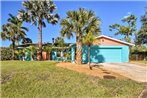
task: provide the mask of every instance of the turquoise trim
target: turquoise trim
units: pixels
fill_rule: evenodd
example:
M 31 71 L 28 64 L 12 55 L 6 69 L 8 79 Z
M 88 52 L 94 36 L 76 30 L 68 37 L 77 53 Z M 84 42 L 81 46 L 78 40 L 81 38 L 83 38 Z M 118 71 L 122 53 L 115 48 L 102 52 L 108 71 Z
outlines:
M 82 51 L 82 63 L 88 63 L 88 46 L 83 46 Z
M 51 53 L 51 60 L 57 60 L 57 52 L 53 51 Z
M 75 47 L 76 49 L 75 45 L 71 47 L 71 62 L 74 63 L 75 63 Z
M 127 47 L 122 47 L 122 62 L 129 62 L 129 47 L 125 46 Z

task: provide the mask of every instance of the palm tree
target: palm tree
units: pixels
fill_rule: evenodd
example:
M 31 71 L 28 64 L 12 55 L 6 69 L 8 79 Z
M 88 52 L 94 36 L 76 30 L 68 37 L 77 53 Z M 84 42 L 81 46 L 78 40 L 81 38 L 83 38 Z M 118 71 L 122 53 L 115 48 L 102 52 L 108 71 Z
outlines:
M 39 1 L 25 1 L 24 0 L 23 5 L 25 9 L 24 10 L 20 10 L 18 15 L 19 19 L 23 21 L 30 22 L 34 25 L 38 27 L 38 38 L 39 54 L 39 58 L 40 56 L 39 60 L 43 59 L 42 58 L 42 27 L 46 27 L 46 25 L 44 21 L 46 19 L 48 23 L 55 24 L 57 23 L 59 19 L 59 15 L 57 14 L 52 14 L 55 12 L 53 11 L 57 9 L 56 8 L 54 4 L 51 0 L 47 0 L 41 1 L 37 0 Z
M 88 34 L 90 31 L 92 34 L 96 34 L 99 33 L 100 29 L 100 19 L 97 17 L 96 16 L 94 12 L 90 10 L 87 10 L 83 8 L 79 8 L 79 10 L 75 11 L 68 11 L 67 14 L 66 18 L 61 21 L 61 27 L 62 25 L 61 34 L 62 36 L 66 36 L 69 40 L 73 35 L 75 32 L 76 36 L 76 48 L 77 46 L 76 52 L 76 56 L 77 64 L 81 64 L 82 62 L 82 38 Z
M 25 31 L 28 31 L 28 29 L 22 26 L 22 22 L 18 20 L 19 19 L 11 14 L 9 14 L 10 18 L 8 19 L 8 23 L 3 25 L 2 28 L 1 36 L 2 40 L 8 40 L 12 42 L 13 56 L 12 56 L 14 60 L 14 56 L 15 46 L 16 42 L 20 41 L 21 39 L 25 38 L 26 34 Z
M 95 38 L 93 34 L 90 32 L 84 37 L 83 38 L 83 44 L 87 45 L 88 47 L 88 64 L 90 69 L 92 70 L 92 66 L 89 64 L 91 63 L 90 60 L 90 48 Z M 96 34 L 95 36 L 97 36 Z

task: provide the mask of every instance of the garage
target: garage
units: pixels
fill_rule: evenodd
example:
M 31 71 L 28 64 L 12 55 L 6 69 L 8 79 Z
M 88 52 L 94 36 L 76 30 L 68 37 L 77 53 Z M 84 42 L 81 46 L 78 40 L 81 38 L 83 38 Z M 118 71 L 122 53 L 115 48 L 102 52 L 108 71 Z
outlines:
M 93 63 L 101 63 L 105 62 L 105 63 L 109 62 L 107 63 L 114 62 L 129 62 L 129 47 L 134 46 L 134 44 L 123 41 L 106 36 L 102 35 L 97 37 L 96 38 L 93 42 L 93 43 L 90 48 L 90 62 Z M 82 63 L 88 63 L 88 46 L 84 45 L 82 48 Z M 76 45 L 73 45 L 71 49 L 72 62 L 74 63 L 75 62 L 76 54 Z
M 96 46 L 91 46 L 90 51 L 90 60 L 92 63 L 96 63 L 111 62 L 128 62 L 129 60 L 129 47 L 125 46 L 106 46 L 98 45 L 100 46 L 94 45 Z M 88 48 L 87 46 L 83 46 L 82 57 L 82 62 L 84 63 L 88 63 Z
M 122 48 L 108 47 L 104 47 L 106 48 L 91 48 L 90 54 L 91 52 L 91 56 L 90 59 L 91 57 L 91 62 L 99 63 L 102 62 L 115 62 L 113 61 L 117 62 L 121 62 L 122 60 L 122 54 L 121 56 L 122 52 L 121 54 Z

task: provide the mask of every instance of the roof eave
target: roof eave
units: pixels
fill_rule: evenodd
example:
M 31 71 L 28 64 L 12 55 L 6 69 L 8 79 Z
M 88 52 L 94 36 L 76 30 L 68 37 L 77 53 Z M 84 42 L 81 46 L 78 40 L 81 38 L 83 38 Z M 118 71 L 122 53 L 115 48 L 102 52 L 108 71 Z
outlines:
M 129 46 L 135 46 L 135 44 L 130 43 L 123 41 L 113 38 L 109 37 L 110 36 L 101 35 L 95 38 L 101 38 L 102 37 L 110 39 L 121 43 L 125 44 Z

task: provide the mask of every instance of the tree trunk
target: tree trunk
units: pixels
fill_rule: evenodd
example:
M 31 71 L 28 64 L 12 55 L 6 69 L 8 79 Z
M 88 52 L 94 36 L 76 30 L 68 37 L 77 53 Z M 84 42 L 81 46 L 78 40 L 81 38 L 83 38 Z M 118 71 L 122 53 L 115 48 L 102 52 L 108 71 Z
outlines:
M 88 45 L 88 64 L 90 69 L 92 70 L 92 66 L 89 64 L 91 64 L 90 57 L 90 45 Z
M 78 39 L 77 38 L 76 47 L 77 45 L 76 54 L 76 58 L 77 64 L 82 64 L 82 41 Z
M 39 20 L 38 23 L 38 32 L 39 30 L 38 35 L 38 44 L 39 48 L 38 55 L 39 53 L 38 57 L 39 56 L 38 59 L 38 60 L 42 60 L 42 24 L 39 22 L 42 20 Z
M 12 55 L 12 60 L 16 59 L 15 58 L 15 41 L 12 41 L 12 52 L 13 50 Z

